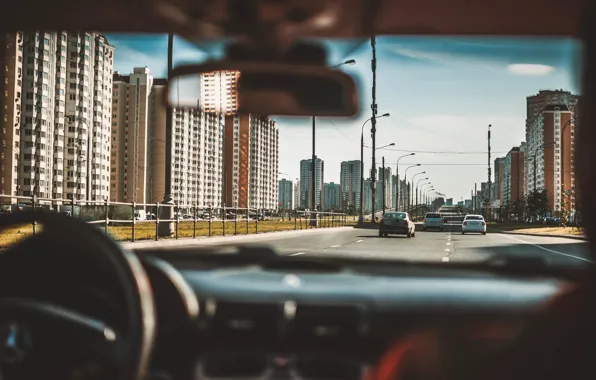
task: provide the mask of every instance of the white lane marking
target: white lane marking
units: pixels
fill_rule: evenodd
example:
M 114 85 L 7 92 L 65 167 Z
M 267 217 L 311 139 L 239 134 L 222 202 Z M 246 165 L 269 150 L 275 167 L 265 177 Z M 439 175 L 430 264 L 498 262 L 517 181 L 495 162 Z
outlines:
M 357 240 L 356 243 L 359 243 L 363 241 L 364 240 Z
M 288 255 L 291 256 L 296 256 L 301 255 L 306 253 L 304 252 L 298 252 L 296 253 Z
M 450 250 L 451 249 L 447 248 L 446 247 L 445 252 L 450 252 Z
M 577 256 L 561 252 L 546 248 L 542 246 L 525 241 L 505 234 L 498 234 L 500 235 L 516 241 L 531 245 L 532 246 L 542 249 L 546 251 L 564 256 L 577 259 L 583 261 L 591 263 L 595 263 L 593 261 Z
M 340 245 L 332 245 L 331 248 L 336 248 L 342 246 Z
M 451 245 L 451 243 L 449 242 L 447 242 L 446 245 Z
M 442 262 L 449 262 L 449 257 L 446 257 L 446 256 L 442 258 Z

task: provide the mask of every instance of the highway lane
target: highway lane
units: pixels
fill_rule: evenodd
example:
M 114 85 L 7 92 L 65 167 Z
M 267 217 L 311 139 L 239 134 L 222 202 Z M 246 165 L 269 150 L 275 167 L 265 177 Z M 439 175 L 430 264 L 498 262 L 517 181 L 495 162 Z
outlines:
M 378 230 L 350 228 L 344 228 L 261 234 L 255 235 L 195 240 L 187 243 L 181 240 L 175 241 L 164 241 L 161 249 L 191 248 L 193 246 L 239 244 L 253 246 L 270 246 L 282 255 L 301 256 L 346 256 L 368 258 L 392 258 L 406 260 L 449 263 L 460 262 L 476 262 L 485 260 L 494 255 L 503 254 L 517 255 L 526 257 L 535 256 L 541 257 L 555 265 L 592 265 L 586 242 L 578 240 L 555 237 L 543 237 L 495 233 L 462 235 L 459 226 L 451 226 L 444 231 L 417 231 L 414 238 L 391 235 L 386 238 L 378 237 Z M 152 246 L 154 242 L 146 242 L 146 247 Z M 130 248 L 135 249 L 135 243 L 131 243 Z

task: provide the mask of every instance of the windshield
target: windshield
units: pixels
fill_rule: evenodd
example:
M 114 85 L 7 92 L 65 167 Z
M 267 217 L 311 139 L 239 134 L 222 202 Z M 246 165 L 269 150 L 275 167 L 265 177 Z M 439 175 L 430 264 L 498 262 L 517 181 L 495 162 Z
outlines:
M 213 104 L 213 109 L 174 109 L 169 120 L 163 103 L 167 72 L 168 36 L 53 32 L 22 32 L 10 37 L 0 78 L 9 102 L 3 125 L 7 132 L 2 139 L 2 215 L 34 209 L 61 212 L 96 225 L 121 241 L 156 239 L 157 223 L 165 200 L 175 203 L 170 238 L 232 235 L 241 244 L 248 234 L 330 228 L 330 235 L 297 235 L 268 241 L 271 246 L 291 255 L 346 255 L 371 258 L 373 254 L 415 261 L 457 262 L 484 261 L 496 254 L 534 254 L 546 257 L 552 264 L 589 264 L 585 243 L 565 236 L 583 236 L 581 214 L 577 209 L 573 156 L 579 97 L 577 78 L 580 56 L 580 44 L 570 39 L 407 37 L 378 36 L 374 41 L 319 40 L 328 50 L 327 64 L 357 79 L 361 113 L 351 118 L 295 118 L 254 114 L 237 116 L 215 112 L 234 102 L 233 88 L 238 72 L 218 72 L 198 79 L 202 104 Z M 176 36 L 173 41 L 173 66 L 223 57 L 224 43 L 192 43 Z M 407 213 L 416 226 L 415 240 L 375 239 L 380 219 L 405 219 Z M 461 232 L 465 215 L 469 220 L 485 218 L 487 235 Z M 21 228 L 0 237 L 0 247 L 6 247 L 30 232 Z M 413 235 L 415 231 L 395 229 L 383 233 Z M 424 224 L 424 218 L 442 218 L 442 223 Z M 171 169 L 171 181 L 166 179 L 166 165 Z
M 483 217 L 481 216 L 473 215 L 469 215 L 465 217 L 465 220 L 483 220 Z

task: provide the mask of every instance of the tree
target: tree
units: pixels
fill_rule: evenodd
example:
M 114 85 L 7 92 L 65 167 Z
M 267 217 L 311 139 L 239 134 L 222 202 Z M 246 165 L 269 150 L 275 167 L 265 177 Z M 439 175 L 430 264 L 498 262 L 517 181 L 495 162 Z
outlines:
M 528 195 L 527 200 L 527 207 L 528 213 L 532 216 L 544 216 L 548 210 L 548 202 L 547 193 L 546 189 L 541 191 L 535 190 Z

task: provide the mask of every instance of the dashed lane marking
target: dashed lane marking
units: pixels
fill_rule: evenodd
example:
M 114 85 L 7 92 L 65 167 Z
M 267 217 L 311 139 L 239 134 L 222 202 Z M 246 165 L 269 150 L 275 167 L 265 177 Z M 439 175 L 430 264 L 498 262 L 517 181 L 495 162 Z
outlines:
M 305 254 L 305 252 L 299 252 L 295 253 L 289 255 L 291 256 L 296 256 Z
M 449 262 L 449 257 L 446 256 L 442 258 L 442 262 Z

